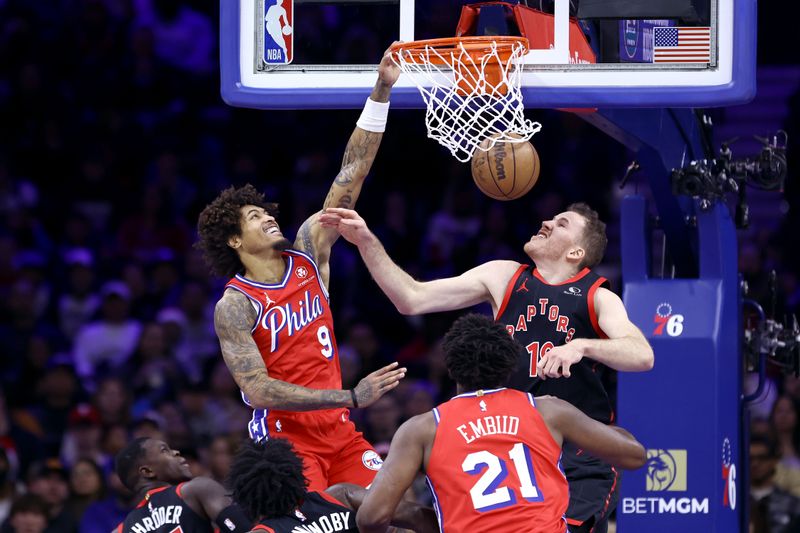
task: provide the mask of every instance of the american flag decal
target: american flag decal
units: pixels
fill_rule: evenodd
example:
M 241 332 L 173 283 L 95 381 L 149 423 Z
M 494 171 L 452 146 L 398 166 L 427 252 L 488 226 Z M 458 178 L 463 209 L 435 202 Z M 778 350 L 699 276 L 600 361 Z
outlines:
M 710 63 L 710 27 L 654 27 L 653 63 Z

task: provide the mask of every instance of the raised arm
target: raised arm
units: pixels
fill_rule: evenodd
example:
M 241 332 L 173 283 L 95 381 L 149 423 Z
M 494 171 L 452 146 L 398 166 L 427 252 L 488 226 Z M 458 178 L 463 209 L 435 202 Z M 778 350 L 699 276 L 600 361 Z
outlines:
M 238 505 L 234 504 L 224 487 L 213 479 L 202 477 L 197 477 L 186 483 L 181 488 L 181 492 L 184 499 L 195 512 L 224 527 L 223 531 L 238 532 L 249 532 L 253 524 Z
M 393 438 L 388 456 L 370 488 L 357 514 L 357 522 L 360 533 L 384 533 L 391 520 L 406 491 L 423 465 L 426 452 L 432 442 L 435 431 L 435 425 L 431 412 L 413 417 L 407 421 L 398 429 Z
M 234 290 L 227 290 L 216 306 L 214 318 L 216 332 L 219 338 L 224 360 L 236 383 L 246 396 L 252 407 L 296 411 L 306 411 L 342 407 L 354 407 L 351 392 L 347 390 L 328 390 L 312 389 L 269 377 L 268 372 L 258 348 L 250 333 L 257 318 L 257 313 L 246 296 Z M 368 406 L 394 387 L 405 374 L 405 368 L 397 368 L 397 363 L 393 363 L 363 378 L 354 390 L 360 407 Z
M 294 247 L 312 255 L 318 263 L 323 281 L 327 285 L 329 280 L 328 261 L 331 248 L 339 234 L 334 228 L 319 226 L 319 216 L 327 207 L 353 207 L 358 199 L 362 186 L 377 154 L 383 135 L 389 103 L 390 91 L 400 74 L 387 49 L 378 67 L 378 79 L 361 116 L 346 146 L 340 170 L 333 182 L 325 200 L 321 211 L 314 213 L 303 223 L 298 231 Z
M 412 315 L 465 308 L 484 302 L 490 302 L 496 312 L 502 301 L 507 283 L 520 264 L 513 261 L 491 261 L 478 266 L 458 276 L 425 282 L 421 282 L 414 279 L 393 262 L 378 239 L 368 228 L 363 218 L 353 209 L 329 208 L 320 218 L 323 227 L 334 226 L 345 239 L 356 245 L 370 273 L 382 290 L 402 314 Z
M 618 371 L 640 372 L 650 370 L 654 363 L 653 350 L 642 333 L 629 319 L 621 299 L 614 292 L 602 287 L 595 292 L 594 304 L 599 326 L 608 339 L 593 339 L 577 338 L 566 344 L 554 348 L 542 356 L 538 364 L 539 375 L 543 377 L 570 377 L 570 365 L 577 363 L 584 357 L 588 357 Z
M 562 437 L 593 455 L 604 460 L 613 465 L 625 469 L 635 469 L 644 465 L 646 458 L 644 447 L 628 432 L 622 428 L 614 426 L 608 426 L 590 418 L 575 407 L 567 402 L 554 397 L 539 397 L 535 399 L 537 408 L 558 442 Z
M 398 505 L 391 520 L 391 525 L 397 527 L 414 531 L 418 533 L 433 533 L 438 532 L 438 523 L 433 509 L 407 500 L 401 500 Z M 327 488 L 326 492 L 350 508 L 357 511 L 361 506 L 368 492 L 365 488 L 349 483 L 340 483 Z

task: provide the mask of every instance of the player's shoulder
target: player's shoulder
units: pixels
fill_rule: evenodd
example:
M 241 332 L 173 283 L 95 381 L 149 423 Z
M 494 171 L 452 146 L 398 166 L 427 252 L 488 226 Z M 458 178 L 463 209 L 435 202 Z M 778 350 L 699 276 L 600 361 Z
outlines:
M 404 439 L 410 441 L 418 441 L 423 440 L 434 435 L 436 430 L 436 420 L 433 411 L 429 411 L 413 416 L 401 425 L 397 432 Z

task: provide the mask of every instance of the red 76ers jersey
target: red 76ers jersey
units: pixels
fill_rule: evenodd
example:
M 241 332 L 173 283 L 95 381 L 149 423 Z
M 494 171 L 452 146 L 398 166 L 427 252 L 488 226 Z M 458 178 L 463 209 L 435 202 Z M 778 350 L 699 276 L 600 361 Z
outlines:
M 341 374 L 336 343 L 333 333 L 333 323 L 328 294 L 321 280 L 317 266 L 310 256 L 297 250 L 285 250 L 282 254 L 286 263 L 286 272 L 281 282 L 274 284 L 259 283 L 237 275 L 227 283 L 226 288 L 241 292 L 249 298 L 257 312 L 257 319 L 253 326 L 252 335 L 259 349 L 270 376 L 276 379 L 314 389 L 341 389 Z M 334 416 L 338 416 L 340 410 L 324 410 Z
M 497 389 L 461 394 L 433 409 L 437 428 L 427 467 L 427 479 L 434 497 L 434 505 L 442 532 L 489 532 L 566 533 L 565 513 L 568 505 L 568 485 L 560 464 L 561 448 L 554 440 L 537 409 L 532 394 L 509 389 Z

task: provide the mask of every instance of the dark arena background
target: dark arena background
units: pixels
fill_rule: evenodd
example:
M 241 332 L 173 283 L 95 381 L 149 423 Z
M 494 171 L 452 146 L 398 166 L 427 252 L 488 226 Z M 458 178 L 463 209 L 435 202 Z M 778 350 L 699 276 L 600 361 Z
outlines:
M 250 183 L 280 206 L 278 220 L 285 235 L 294 236 L 303 220 L 321 206 L 361 110 L 259 110 L 230 107 L 220 98 L 220 5 L 202 0 L 0 0 L 0 516 L 1 532 L 13 532 L 12 509 L 45 516 L 47 532 L 109 533 L 136 503 L 113 472 L 113 458 L 133 437 L 160 437 L 189 459 L 193 472 L 223 482 L 251 415 L 222 359 L 212 313 L 226 281 L 211 276 L 194 244 L 199 212 L 225 187 Z M 794 315 L 800 312 L 800 202 L 797 153 L 800 88 L 796 20 L 786 2 L 758 2 L 757 94 L 749 104 L 703 110 L 713 123 L 712 151 L 728 141 L 735 161 L 757 160 L 776 132 L 786 131 L 788 172 L 782 187 L 746 187 L 746 197 L 722 187 L 722 197 L 736 223 L 735 249 L 719 253 L 723 270 L 736 271 L 747 287 L 725 327 L 735 352 L 712 368 L 687 366 L 666 378 L 663 403 L 711 411 L 727 408 L 713 402 L 684 405 L 686 392 L 727 380 L 741 380 L 728 412 L 742 424 L 727 442 L 709 437 L 710 459 L 685 462 L 688 445 L 652 442 L 632 429 L 653 459 L 668 451 L 690 470 L 708 462 L 709 504 L 691 486 L 660 491 L 646 469 L 628 474 L 615 518 L 623 533 L 659 532 L 632 515 L 686 508 L 684 531 L 800 532 L 800 335 Z M 382 145 L 358 202 L 358 209 L 398 264 L 418 280 L 454 276 L 493 258 L 529 262 L 521 247 L 541 223 L 577 200 L 590 203 L 608 224 L 609 247 L 598 272 L 610 280 L 613 291 L 623 296 L 623 266 L 624 250 L 623 197 L 638 193 L 649 224 L 647 276 L 665 279 L 698 276 L 667 249 L 664 214 L 657 221 L 653 190 L 642 173 L 626 171 L 637 156 L 578 114 L 549 109 L 528 110 L 544 127 L 532 140 L 542 161 L 539 181 L 529 194 L 509 203 L 490 200 L 473 185 L 469 164 L 461 164 L 426 136 L 421 109 L 391 109 Z M 455 392 L 439 349 L 442 335 L 462 311 L 403 317 L 376 286 L 353 245 L 338 241 L 331 255 L 330 294 L 345 389 L 353 388 L 361 377 L 395 360 L 410 370 L 400 385 L 369 408 L 353 410 L 351 418 L 384 456 L 400 423 L 450 398 Z M 392 38 L 374 31 L 370 20 L 329 17 L 326 31 L 342 35 L 341 58 L 375 64 Z M 451 36 L 461 2 L 419 1 L 416 10 L 431 9 L 430 32 Z M 692 511 L 714 516 L 731 485 L 737 526 L 692 528 Z M 650 403 L 620 381 L 620 399 L 647 415 Z M 674 312 L 648 307 L 639 326 L 650 340 L 659 323 L 652 318 Z M 676 194 L 696 193 L 689 167 L 674 175 Z M 738 455 L 739 476 L 727 486 L 720 470 L 728 454 Z M 420 503 L 432 503 L 422 474 L 412 487 Z M 666 425 L 665 416 L 653 409 L 649 425 Z M 770 457 L 765 442 L 777 444 L 777 458 Z M 655 373 L 663 356 L 656 339 Z M 704 303 L 679 297 L 685 308 Z M 615 374 L 606 386 L 617 391 Z

